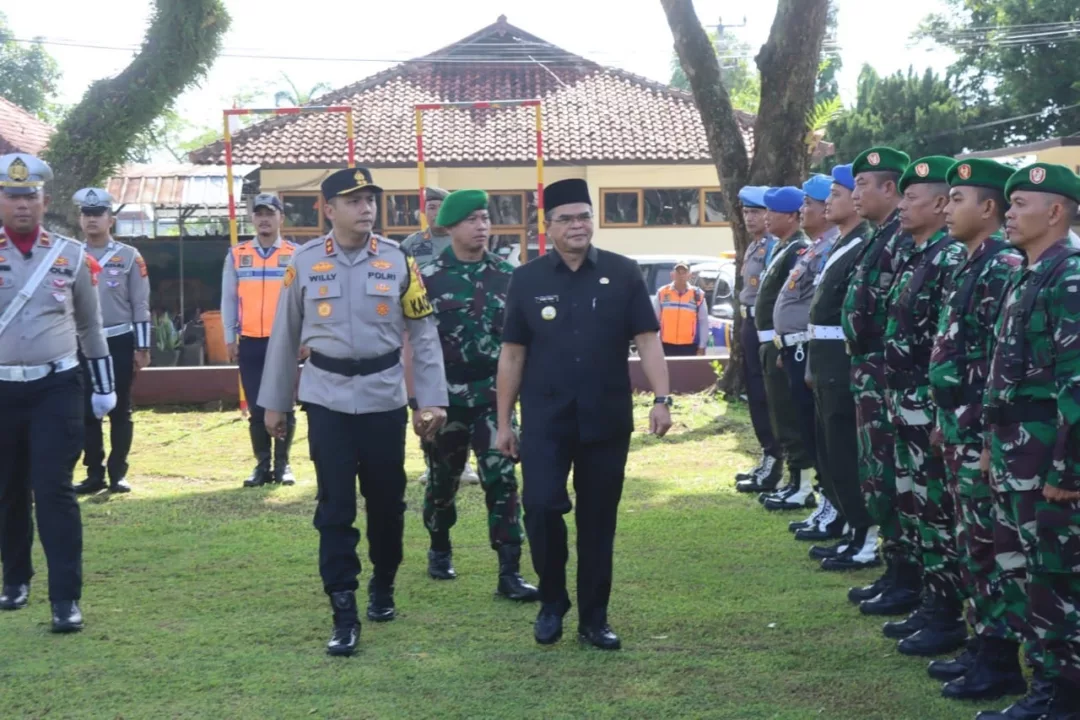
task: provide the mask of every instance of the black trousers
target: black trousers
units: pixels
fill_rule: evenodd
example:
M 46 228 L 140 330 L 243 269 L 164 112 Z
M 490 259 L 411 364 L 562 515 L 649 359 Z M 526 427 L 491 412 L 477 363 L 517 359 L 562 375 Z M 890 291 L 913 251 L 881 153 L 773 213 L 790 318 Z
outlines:
M 850 384 L 850 358 L 847 354 L 843 342 L 828 340 L 813 340 L 810 345 L 812 354 L 811 369 L 813 378 L 817 427 L 817 460 L 823 487 L 828 498 L 838 507 L 846 521 L 854 528 L 869 528 L 873 523 L 867 510 L 860 483 L 858 460 L 857 429 L 855 403 Z
M 696 356 L 699 347 L 695 344 L 685 344 L 687 345 L 662 343 L 663 350 L 665 356 L 675 357 Z
M 33 575 L 31 552 L 34 530 L 32 509 L 36 511 L 39 533 L 48 565 L 49 597 L 51 601 L 80 600 L 82 583 L 82 522 L 72 482 L 73 472 L 84 444 L 82 375 L 78 367 L 31 382 L 0 382 L 0 521 L 0 561 L 3 567 L 3 583 L 10 585 L 29 583 Z
M 103 433 L 103 421 L 95 416 L 91 408 L 92 385 L 88 363 L 80 353 L 85 400 L 84 409 L 85 447 L 83 463 L 87 470 L 88 478 L 95 480 L 105 479 L 107 469 L 109 480 L 117 481 L 126 477 L 129 467 L 127 461 L 133 441 L 132 407 L 131 396 L 134 379 L 134 359 L 135 343 L 134 332 L 107 339 L 113 362 L 117 403 L 115 407 L 108 415 L 110 422 L 110 452 L 106 463 Z
M 566 587 L 566 565 L 568 557 L 567 527 L 563 516 L 573 508 L 567 490 L 567 480 L 572 466 L 577 505 L 575 511 L 578 562 L 577 589 L 579 621 L 584 626 L 598 626 L 607 622 L 607 611 L 612 585 L 614 539 L 630 441 L 629 434 L 598 442 L 580 442 L 575 422 L 529 428 L 524 424 L 521 449 L 524 519 L 534 568 L 539 578 L 541 601 L 547 605 L 556 606 L 570 602 Z
M 243 336 L 238 339 L 238 362 L 241 382 L 249 409 L 249 422 L 262 424 L 264 420 L 265 409 L 257 404 L 257 398 L 260 387 L 269 338 L 255 338 Z
M 357 513 L 357 478 L 365 504 L 369 553 L 374 576 L 391 584 L 402 561 L 406 480 L 404 468 L 407 408 L 387 412 L 353 415 L 336 412 L 318 405 L 308 404 L 303 407 L 308 416 L 310 453 L 315 469 L 318 489 L 314 525 L 320 535 L 319 558 L 320 573 L 326 593 L 357 589 L 361 565 L 357 552 L 360 534 L 354 526 Z
M 781 350 L 784 370 L 787 374 L 791 400 L 806 461 L 801 468 L 816 467 L 816 422 L 814 396 L 811 389 L 806 383 L 805 378 L 808 347 L 804 343 L 802 346 L 786 347 Z
M 768 402 L 759 349 L 759 344 L 754 318 L 746 317 L 741 324 L 740 340 L 743 350 L 743 363 L 752 423 L 758 441 L 764 452 L 774 456 L 779 456 L 779 449 L 775 440 L 775 433 L 770 417 Z
M 795 401 L 792 396 L 790 379 L 786 369 L 777 367 L 777 360 L 782 352 L 771 342 L 760 343 L 759 352 L 767 393 L 769 415 L 783 456 L 790 471 L 797 471 L 815 466 L 812 457 L 804 444 L 799 412 Z

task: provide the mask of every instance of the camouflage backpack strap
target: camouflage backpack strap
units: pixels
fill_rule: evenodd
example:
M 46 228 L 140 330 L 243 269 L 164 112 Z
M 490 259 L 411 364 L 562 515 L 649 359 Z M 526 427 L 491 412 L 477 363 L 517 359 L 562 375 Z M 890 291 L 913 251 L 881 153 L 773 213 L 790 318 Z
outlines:
M 1069 247 L 1057 257 L 1053 259 L 1039 278 L 1029 284 L 1024 290 L 1020 300 L 1017 319 L 1021 327 L 1026 327 L 1030 318 L 1031 313 L 1044 288 L 1056 274 L 1061 265 L 1070 258 L 1080 256 L 1080 248 Z M 1023 358 L 1024 344 L 1023 334 L 1018 338 L 1017 349 L 1018 357 Z
M 934 263 L 940 254 L 954 241 L 952 237 L 947 234 L 937 240 L 932 247 L 928 248 L 923 257 L 924 261 L 914 273 L 904 293 L 909 297 L 916 296 L 925 283 L 928 274 Z

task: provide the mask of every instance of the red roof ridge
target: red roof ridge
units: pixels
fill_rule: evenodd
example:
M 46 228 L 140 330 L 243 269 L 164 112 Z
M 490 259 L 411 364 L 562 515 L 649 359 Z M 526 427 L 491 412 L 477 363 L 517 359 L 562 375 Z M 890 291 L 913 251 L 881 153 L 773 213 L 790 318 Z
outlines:
M 0 153 L 23 152 L 36 155 L 44 150 L 54 130 L 51 126 L 16 104 L 0 95 Z

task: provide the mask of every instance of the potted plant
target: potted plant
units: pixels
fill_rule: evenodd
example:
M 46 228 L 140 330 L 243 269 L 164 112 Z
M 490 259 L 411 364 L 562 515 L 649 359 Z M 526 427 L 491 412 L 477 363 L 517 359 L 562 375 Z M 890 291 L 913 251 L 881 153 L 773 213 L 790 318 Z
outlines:
M 172 367 L 177 364 L 180 354 L 182 345 L 180 336 L 167 313 L 159 313 L 154 316 L 153 325 L 154 344 L 151 350 L 151 367 Z

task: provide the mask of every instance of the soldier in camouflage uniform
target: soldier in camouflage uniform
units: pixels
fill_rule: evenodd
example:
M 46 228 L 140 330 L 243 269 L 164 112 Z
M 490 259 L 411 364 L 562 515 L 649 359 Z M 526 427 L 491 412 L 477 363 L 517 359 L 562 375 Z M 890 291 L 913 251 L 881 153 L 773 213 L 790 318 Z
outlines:
M 945 483 L 944 463 L 940 455 L 931 451 L 930 439 L 936 415 L 930 391 L 929 366 L 945 284 L 966 258 L 965 247 L 946 232 L 944 211 L 949 201 L 948 172 L 954 162 L 951 157 L 931 156 L 914 161 L 902 176 L 898 187 L 903 196 L 899 206 L 902 230 L 912 237 L 913 245 L 899 269 L 888 296 L 888 317 L 885 337 L 886 401 L 895 432 L 897 505 L 907 551 L 921 559 L 923 570 L 923 604 L 904 621 L 885 624 L 886 637 L 901 638 L 897 648 L 902 654 L 931 656 L 955 650 L 964 644 L 967 634 L 962 615 L 958 557 L 955 540 L 955 509 Z
M 910 237 L 899 233 L 898 193 L 896 185 L 911 159 L 904 153 L 888 147 L 875 147 L 862 152 L 851 165 L 856 184 L 853 196 L 856 209 L 874 228 L 858 256 L 843 307 L 842 324 L 851 362 L 851 382 L 856 404 L 860 479 L 868 510 L 882 540 L 882 549 L 888 566 L 885 574 L 869 586 L 850 590 L 848 599 L 859 604 L 862 613 L 875 615 L 889 615 L 907 612 L 918 604 L 921 581 L 917 559 L 904 552 L 900 544 L 901 533 L 896 501 L 893 427 L 885 408 L 884 349 L 882 338 L 886 321 L 886 298 L 897 268 L 910 245 Z
M 984 420 L 989 434 L 988 462 L 993 491 L 1000 493 L 994 535 L 1004 605 L 1010 625 L 1023 637 L 1038 679 L 1027 698 L 1001 713 L 981 713 L 979 718 L 1043 717 L 1052 720 L 1080 719 L 1080 432 L 1080 251 L 1069 246 L 1067 234 L 1080 202 L 1080 178 L 1063 166 L 1037 163 L 1016 171 L 1005 187 L 1011 206 L 1005 217 L 1009 240 L 1027 256 L 1004 300 L 996 328 L 997 337 L 984 403 Z
M 1005 210 L 1004 187 L 1013 170 L 991 160 L 976 159 L 957 162 L 949 169 L 950 200 L 945 212 L 949 233 L 966 246 L 968 258 L 955 274 L 942 303 L 929 371 L 933 399 L 937 406 L 936 427 L 930 444 L 943 454 L 947 485 L 957 517 L 956 546 L 960 562 L 961 595 L 967 599 L 967 619 L 975 634 L 965 651 L 955 660 L 932 662 L 928 670 L 935 679 L 949 681 L 942 690 L 943 696 L 958 699 L 985 699 L 1024 692 L 1027 686 L 1020 671 L 1018 644 L 997 607 L 998 587 L 993 541 L 993 498 L 987 473 L 981 471 L 980 458 L 983 445 L 981 414 L 995 320 L 1011 276 L 1020 263 L 1020 256 L 1006 243 L 1002 231 Z
M 434 579 L 452 579 L 457 576 L 452 564 L 450 530 L 456 522 L 455 494 L 470 447 L 475 451 L 488 510 L 489 541 L 499 558 L 497 594 L 518 601 L 535 601 L 540 597 L 537 589 L 524 581 L 519 568 L 523 532 L 514 462 L 496 449 L 497 420 L 495 386 L 508 285 L 514 267 L 486 250 L 490 232 L 487 194 L 479 190 L 461 190 L 448 195 L 439 211 L 438 224 L 451 232 L 451 246 L 422 270 L 438 325 L 450 397 L 447 423 L 430 444 L 431 475 L 425 491 L 423 518 L 431 537 L 428 572 Z

